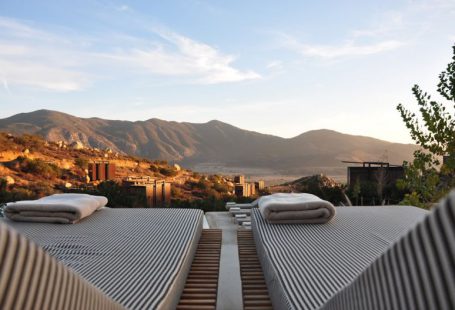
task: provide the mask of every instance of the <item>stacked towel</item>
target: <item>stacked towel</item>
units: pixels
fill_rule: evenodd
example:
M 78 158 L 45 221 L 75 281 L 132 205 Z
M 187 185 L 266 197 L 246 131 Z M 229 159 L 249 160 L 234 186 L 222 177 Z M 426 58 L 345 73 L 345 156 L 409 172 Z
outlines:
M 73 224 L 90 215 L 94 212 L 107 204 L 107 198 L 100 196 L 94 196 L 86 194 L 56 194 L 36 200 L 12 202 L 7 204 L 4 210 L 5 216 L 10 219 L 15 221 L 34 222 L 56 223 Z
M 329 221 L 335 216 L 335 207 L 329 202 L 321 199 L 315 195 L 303 193 L 301 194 L 293 193 L 289 194 L 281 193 L 261 197 L 259 201 L 259 208 L 262 215 L 268 222 L 275 224 L 321 224 Z

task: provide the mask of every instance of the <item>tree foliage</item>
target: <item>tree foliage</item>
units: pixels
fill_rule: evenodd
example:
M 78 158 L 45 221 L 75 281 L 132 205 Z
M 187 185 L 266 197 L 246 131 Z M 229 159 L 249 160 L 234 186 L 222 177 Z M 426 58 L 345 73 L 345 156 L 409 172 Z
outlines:
M 414 159 L 412 163 L 405 162 L 405 178 L 397 184 L 402 188 L 408 189 L 411 193 L 406 195 L 404 203 L 412 203 L 422 207 L 428 206 L 428 204 L 434 202 L 449 191 L 455 184 L 455 46 L 454 44 L 452 61 L 440 75 L 437 90 L 445 102 L 438 102 L 432 99 L 431 95 L 425 92 L 417 85 L 411 89 L 417 101 L 418 113 L 412 111 L 399 104 L 397 108 L 412 138 L 422 148 L 414 153 Z M 440 161 L 445 157 L 444 164 Z

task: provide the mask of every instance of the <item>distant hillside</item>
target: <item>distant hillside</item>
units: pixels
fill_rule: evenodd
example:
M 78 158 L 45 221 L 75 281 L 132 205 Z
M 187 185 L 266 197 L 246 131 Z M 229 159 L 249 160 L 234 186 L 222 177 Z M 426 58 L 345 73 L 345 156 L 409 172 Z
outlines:
M 109 148 L 116 152 L 157 159 L 163 159 L 178 162 L 190 168 L 209 171 L 221 171 L 227 167 L 234 167 L 239 171 L 246 169 L 257 169 L 285 175 L 324 173 L 330 174 L 335 170 L 344 171 L 341 160 L 367 161 L 385 159 L 393 163 L 400 163 L 404 160 L 410 160 L 416 145 L 392 143 L 368 137 L 348 135 L 325 129 L 306 132 L 296 137 L 288 139 L 241 129 L 219 121 L 212 121 L 201 124 L 167 121 L 156 119 L 132 122 L 128 121 L 108 120 L 97 118 L 80 118 L 56 111 L 40 110 L 29 113 L 22 113 L 0 120 L 0 131 L 16 133 L 28 133 L 42 135 L 46 140 L 57 141 L 61 140 L 68 143 L 79 141 L 87 146 L 99 148 Z
M 188 170 L 176 165 L 170 165 L 166 161 L 152 160 L 119 154 L 108 149 L 80 148 L 80 145 L 68 145 L 64 143 L 50 142 L 38 136 L 5 134 L 0 132 L 0 204 L 4 202 L 27 199 L 33 199 L 50 194 L 69 190 L 94 188 L 99 182 L 88 183 L 88 163 L 99 160 L 107 160 L 116 166 L 115 189 L 104 189 L 110 195 L 116 198 L 121 198 L 121 193 L 117 191 L 122 179 L 128 176 L 147 176 L 172 182 L 172 204 L 187 207 L 192 203 L 199 207 L 205 203 L 211 206 L 215 198 L 222 204 L 222 199 L 232 198 L 233 185 L 229 179 L 215 175 L 202 175 Z

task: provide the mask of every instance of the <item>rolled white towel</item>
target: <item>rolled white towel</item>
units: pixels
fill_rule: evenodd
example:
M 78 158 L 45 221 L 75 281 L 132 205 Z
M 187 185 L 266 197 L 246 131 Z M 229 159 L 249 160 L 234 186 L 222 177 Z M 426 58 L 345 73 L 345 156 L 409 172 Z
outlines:
M 50 223 L 56 223 L 73 224 L 90 215 L 94 212 L 103 207 L 108 203 L 108 198 L 101 196 L 96 196 L 85 194 L 57 194 L 48 196 L 36 200 L 12 202 L 8 203 L 4 210 L 6 217 L 14 221 Z
M 264 196 L 259 199 L 259 208 L 262 215 L 268 222 L 275 224 L 321 224 L 330 221 L 335 215 L 335 207 L 329 202 L 321 199 L 315 195 L 304 193 L 278 193 L 273 195 Z

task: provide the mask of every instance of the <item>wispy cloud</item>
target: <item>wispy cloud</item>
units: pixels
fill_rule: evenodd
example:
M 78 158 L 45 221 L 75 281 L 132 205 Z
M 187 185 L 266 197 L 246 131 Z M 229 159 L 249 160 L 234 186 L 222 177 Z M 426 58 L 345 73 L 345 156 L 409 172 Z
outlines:
M 386 11 L 373 21 L 369 27 L 361 29 L 357 29 L 353 31 L 349 34 L 352 39 L 369 38 L 382 38 L 387 37 L 401 31 L 405 26 L 405 13 L 401 11 Z
M 116 9 L 117 11 L 124 12 L 131 11 L 131 9 L 128 5 L 122 4 L 124 5 L 117 6 Z
M 279 60 L 274 60 L 270 62 L 265 66 L 269 69 L 280 70 L 283 68 L 283 62 Z
M 28 24 L 7 18 L 0 17 L 0 76 L 4 76 L 4 81 L 7 81 L 6 85 L 11 84 L 62 92 L 73 91 L 82 89 L 88 83 L 87 74 L 75 66 L 79 63 L 77 53 L 73 49 L 74 47 L 67 39 L 39 29 Z
M 75 91 L 83 89 L 102 77 L 98 72 L 109 72 L 113 74 L 108 78 L 121 79 L 125 70 L 132 76 L 147 74 L 151 76 L 165 76 L 178 78 L 179 82 L 211 84 L 242 81 L 261 78 L 255 71 L 238 69 L 233 65 L 235 57 L 224 53 L 214 47 L 169 30 L 157 29 L 142 29 L 150 34 L 149 38 L 126 35 L 100 35 L 96 37 L 79 37 L 71 36 L 69 41 L 66 35 L 42 30 L 35 25 L 32 26 L 24 22 L 0 17 L 0 76 L 5 76 L 11 84 L 15 84 L 54 91 Z
M 235 59 L 233 56 L 224 54 L 217 49 L 207 44 L 201 43 L 172 31 L 160 29 L 155 29 L 152 31 L 165 41 L 163 42 L 153 42 L 152 46 L 147 48 L 136 48 L 121 52 L 104 54 L 104 57 L 122 62 L 130 66 L 133 70 L 140 69 L 146 70 L 152 73 L 157 74 L 171 76 L 192 77 L 195 83 L 213 84 L 227 82 L 236 82 L 260 78 L 262 76 L 252 71 L 243 71 L 235 68 L 232 64 Z
M 280 33 L 281 44 L 288 49 L 298 53 L 305 57 L 315 57 L 323 59 L 337 59 L 349 57 L 372 55 L 391 51 L 401 47 L 406 44 L 406 39 L 402 38 L 401 33 L 405 26 L 405 17 L 403 12 L 393 11 L 389 11 L 384 13 L 368 27 L 347 32 L 344 36 L 339 37 L 338 43 L 334 43 L 330 42 L 325 44 L 318 44 L 307 41 L 303 41 L 292 35 L 288 34 Z
M 325 58 L 329 59 L 353 56 L 371 55 L 388 51 L 393 50 L 403 45 L 403 43 L 395 40 L 383 41 L 375 43 L 363 44 L 357 43 L 353 41 L 349 41 L 338 45 L 318 45 L 301 43 L 292 37 L 288 36 L 287 39 L 287 46 L 297 52 L 304 56 Z
M 5 90 L 8 94 L 11 94 L 10 88 L 9 87 L 8 82 L 6 78 L 4 78 L 2 79 L 3 85 L 3 86 Z

